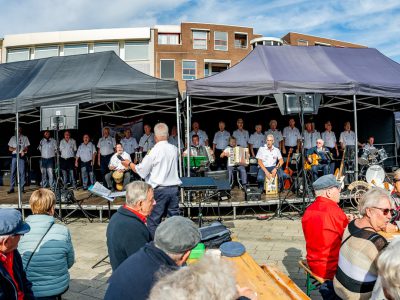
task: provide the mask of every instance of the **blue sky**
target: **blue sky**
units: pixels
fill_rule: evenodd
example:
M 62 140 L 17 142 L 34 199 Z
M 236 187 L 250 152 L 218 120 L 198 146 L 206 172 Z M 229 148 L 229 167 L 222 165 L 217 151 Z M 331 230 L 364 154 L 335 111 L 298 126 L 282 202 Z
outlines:
M 271 1 L 251 0 L 246 1 L 224 0 L 94 0 L 0 0 L 0 6 L 2 13 L 0 19 L 0 37 L 9 34 L 48 31 L 145 26 L 152 26 L 156 24 L 178 24 L 183 21 L 239 25 L 254 27 L 255 32 L 268 36 L 281 37 L 290 31 L 316 35 L 361 44 L 375 48 L 400 63 L 400 0 L 343 0 L 331 1 L 276 0 Z

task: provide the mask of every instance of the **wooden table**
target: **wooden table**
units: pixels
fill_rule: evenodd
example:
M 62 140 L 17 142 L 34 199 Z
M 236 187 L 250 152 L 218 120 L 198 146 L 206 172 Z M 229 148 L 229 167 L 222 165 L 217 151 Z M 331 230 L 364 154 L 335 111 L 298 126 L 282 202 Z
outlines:
M 264 265 L 260 267 L 250 255 L 246 252 L 242 256 L 233 258 L 223 257 L 225 259 L 232 262 L 236 270 L 236 279 L 238 284 L 242 287 L 247 287 L 257 292 L 258 298 L 259 300 L 264 299 L 310 299 L 291 279 L 276 267 L 271 267 Z
M 400 232 L 388 233 L 383 231 L 379 231 L 381 232 L 377 232 L 381 235 L 386 238 L 389 242 L 395 238 L 398 237 L 400 237 Z

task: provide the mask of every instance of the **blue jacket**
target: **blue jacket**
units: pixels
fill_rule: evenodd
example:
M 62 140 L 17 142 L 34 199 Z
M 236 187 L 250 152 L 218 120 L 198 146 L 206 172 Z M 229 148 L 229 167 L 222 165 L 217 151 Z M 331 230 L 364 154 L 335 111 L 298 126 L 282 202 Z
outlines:
M 124 300 L 145 300 L 147 299 L 156 280 L 170 271 L 175 270 L 179 268 L 173 260 L 164 252 L 154 246 L 153 242 L 147 244 L 134 254 L 127 258 L 113 273 L 109 280 L 109 285 L 104 300 L 113 300 L 117 299 Z
M 22 257 L 23 264 L 25 269 L 31 253 L 36 247 L 41 238 L 46 232 L 51 224 L 54 224 L 41 243 L 32 258 L 26 271 L 27 277 L 33 284 L 32 289 L 35 297 L 44 297 L 57 295 L 62 293 L 68 288 L 70 278 L 68 270 L 74 263 L 74 251 L 69 230 L 66 226 L 54 223 L 54 217 L 47 215 L 31 215 L 25 220 L 31 227 L 30 232 L 24 235 L 21 239 L 19 243 L 18 249 Z
M 13 268 L 14 278 L 20 288 L 24 294 L 24 299 L 31 300 L 35 299 L 31 289 L 32 285 L 27 279 L 23 267 L 20 255 L 17 250 L 14 250 L 13 264 Z M 17 290 L 11 277 L 1 262 L 0 265 L 0 300 L 17 300 Z

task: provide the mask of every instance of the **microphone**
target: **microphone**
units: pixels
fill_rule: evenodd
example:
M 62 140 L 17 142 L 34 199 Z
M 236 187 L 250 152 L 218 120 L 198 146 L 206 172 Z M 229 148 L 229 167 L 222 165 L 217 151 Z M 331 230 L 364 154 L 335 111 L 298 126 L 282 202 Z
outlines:
M 120 161 L 124 161 L 123 157 L 121 155 L 117 155 L 117 157 Z

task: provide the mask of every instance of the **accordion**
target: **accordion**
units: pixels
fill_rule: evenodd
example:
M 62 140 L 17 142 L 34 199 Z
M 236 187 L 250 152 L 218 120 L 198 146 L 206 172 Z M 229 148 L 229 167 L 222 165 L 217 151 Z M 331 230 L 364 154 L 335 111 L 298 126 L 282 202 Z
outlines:
M 244 166 L 248 166 L 250 158 L 249 149 L 247 148 L 237 146 L 229 149 L 230 152 L 228 158 L 228 166 L 237 166 L 241 165 Z

